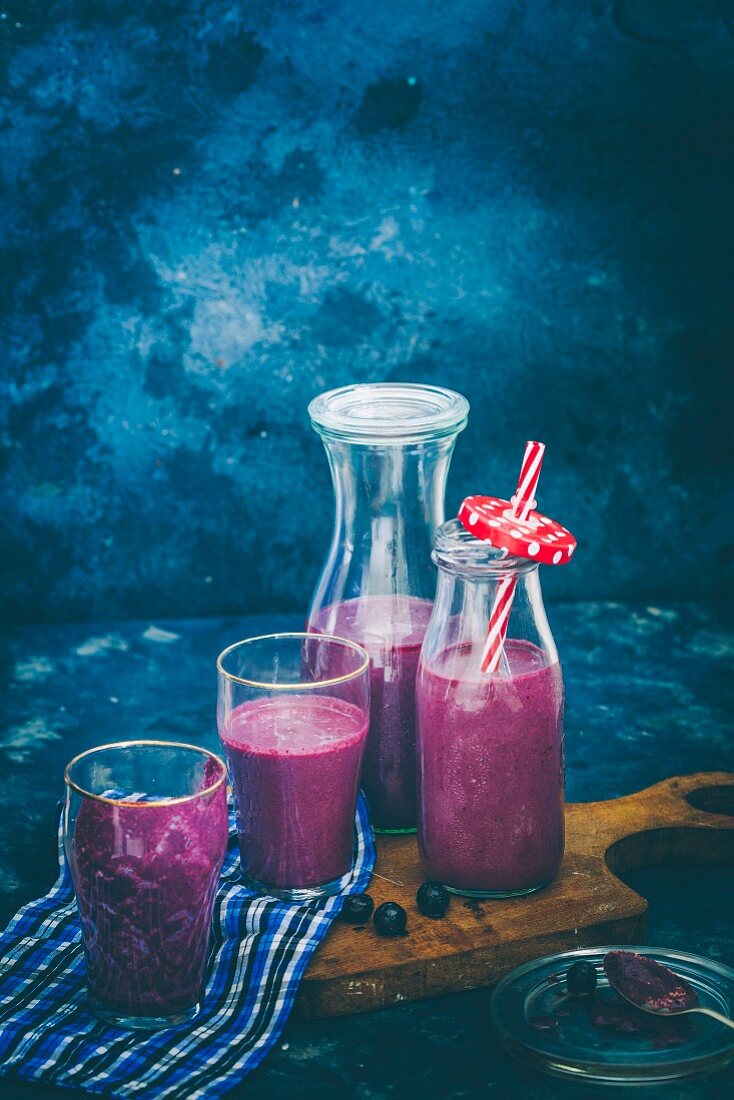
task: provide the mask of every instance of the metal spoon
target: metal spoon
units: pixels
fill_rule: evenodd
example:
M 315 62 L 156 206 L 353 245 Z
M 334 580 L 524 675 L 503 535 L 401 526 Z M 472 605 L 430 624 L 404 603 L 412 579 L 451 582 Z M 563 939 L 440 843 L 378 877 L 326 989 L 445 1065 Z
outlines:
M 649 957 L 632 952 L 612 951 L 604 957 L 604 969 L 610 985 L 618 995 L 638 1009 L 655 1016 L 682 1016 L 696 1013 L 710 1017 L 734 1030 L 734 1020 L 715 1010 L 697 1004 L 698 997 L 694 989 L 683 978 Z M 652 982 L 656 988 L 652 992 Z
M 734 1020 L 708 1007 L 698 1006 L 689 1008 L 675 1009 L 656 1008 L 646 1004 L 635 1001 L 615 989 L 620 996 L 638 1009 L 655 1016 L 676 1017 L 692 1014 L 699 1014 L 708 1016 L 734 1030 Z

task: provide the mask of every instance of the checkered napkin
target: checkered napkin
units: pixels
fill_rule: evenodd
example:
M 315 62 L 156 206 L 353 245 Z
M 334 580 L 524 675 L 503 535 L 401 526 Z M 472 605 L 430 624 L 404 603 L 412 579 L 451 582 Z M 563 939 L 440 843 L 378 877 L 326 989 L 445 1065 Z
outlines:
M 87 1009 L 80 925 L 59 828 L 60 876 L 50 893 L 20 910 L 0 936 L 0 1075 L 85 1090 L 121 1098 L 189 1100 L 219 1097 L 259 1064 L 281 1035 L 308 961 L 342 907 L 345 895 L 365 890 L 374 864 L 375 854 L 365 797 L 360 793 L 357 809 L 354 870 L 342 894 L 306 903 L 283 902 L 250 891 L 239 883 L 239 863 L 234 816 L 230 811 L 230 841 L 217 892 L 213 918 L 213 939 L 204 1007 L 198 1019 L 187 1025 L 155 1033 L 125 1031 L 96 1020 Z

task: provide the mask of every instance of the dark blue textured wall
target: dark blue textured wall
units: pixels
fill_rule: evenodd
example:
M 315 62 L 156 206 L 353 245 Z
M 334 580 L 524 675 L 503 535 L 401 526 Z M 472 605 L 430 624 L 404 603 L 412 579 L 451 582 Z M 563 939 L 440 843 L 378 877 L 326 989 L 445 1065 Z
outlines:
M 707 596 L 731 578 L 734 543 L 731 526 L 734 197 L 734 44 L 730 4 L 719 0 L 514 0 L 369 0 L 267 0 L 239 4 L 198 0 L 7 3 L 0 20 L 3 282 L 0 454 L 2 609 L 21 620 L 303 608 L 328 540 L 332 504 L 325 459 L 306 422 L 305 403 L 319 390 L 353 380 L 423 380 L 457 387 L 473 402 L 470 425 L 457 446 L 448 505 L 470 491 L 510 492 L 526 437 L 548 441 L 541 504 L 576 533 L 581 545 L 573 566 L 546 578 L 555 596 Z M 265 517 L 265 504 L 285 517 L 274 532 Z

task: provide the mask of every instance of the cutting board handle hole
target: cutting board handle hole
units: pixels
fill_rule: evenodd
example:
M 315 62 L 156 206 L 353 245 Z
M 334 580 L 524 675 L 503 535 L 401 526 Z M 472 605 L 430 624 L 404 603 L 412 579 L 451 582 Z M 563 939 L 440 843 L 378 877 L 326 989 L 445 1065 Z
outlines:
M 734 830 L 723 828 L 703 828 L 695 825 L 650 829 L 620 838 L 609 847 L 605 854 L 605 861 L 610 870 L 619 877 L 629 870 L 637 870 L 649 867 L 693 863 L 728 864 L 734 863 Z
M 689 792 L 686 796 L 686 801 L 694 808 L 705 812 L 723 815 L 734 816 L 734 785 L 718 785 L 705 787 Z

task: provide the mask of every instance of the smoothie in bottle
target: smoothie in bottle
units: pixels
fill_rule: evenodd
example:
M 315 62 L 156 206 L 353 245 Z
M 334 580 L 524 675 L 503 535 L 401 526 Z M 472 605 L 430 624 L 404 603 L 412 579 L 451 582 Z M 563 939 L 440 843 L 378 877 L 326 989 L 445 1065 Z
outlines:
M 481 646 L 465 645 L 445 650 L 421 667 L 417 691 L 420 735 L 421 805 L 420 834 L 423 862 L 427 876 L 463 893 L 520 893 L 547 884 L 555 877 L 564 848 L 563 750 L 563 686 L 559 662 L 547 664 L 544 653 L 530 642 L 510 640 L 505 646 L 510 675 L 490 678 L 480 670 Z
M 368 798 L 374 824 L 395 829 L 410 829 L 416 821 L 415 705 L 415 683 L 422 642 L 432 611 L 432 602 L 412 597 L 364 596 L 325 608 L 313 625 L 315 629 L 345 637 L 358 639 L 370 656 L 371 717 L 362 774 L 362 783 Z

